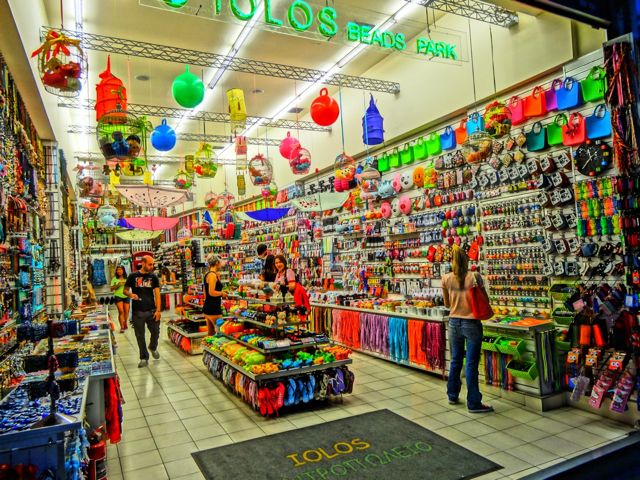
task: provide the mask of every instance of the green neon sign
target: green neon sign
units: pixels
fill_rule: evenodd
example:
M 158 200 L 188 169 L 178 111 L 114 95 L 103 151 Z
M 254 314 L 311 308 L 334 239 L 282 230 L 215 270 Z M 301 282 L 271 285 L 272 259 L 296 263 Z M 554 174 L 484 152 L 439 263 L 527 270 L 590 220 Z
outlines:
M 314 29 L 324 37 L 331 38 L 338 34 L 340 30 L 337 11 L 333 7 L 325 6 L 315 12 L 312 6 L 305 0 L 291 0 L 286 10 L 286 26 L 298 32 L 305 32 Z M 351 21 L 346 24 L 345 35 L 347 41 L 373 46 L 392 51 L 404 51 L 408 49 L 406 34 L 398 33 L 387 30 L 376 30 L 371 26 Z M 417 38 L 414 53 L 432 58 L 436 57 L 451 60 L 459 60 L 456 44 L 432 40 L 428 38 Z M 255 16 L 257 9 L 257 0 L 225 0 L 229 9 L 235 18 L 241 21 L 250 21 Z M 273 0 L 264 0 L 264 23 L 274 27 L 285 27 L 285 19 L 278 18 L 273 11 Z M 214 11 L 217 16 L 223 12 L 223 0 L 213 0 Z

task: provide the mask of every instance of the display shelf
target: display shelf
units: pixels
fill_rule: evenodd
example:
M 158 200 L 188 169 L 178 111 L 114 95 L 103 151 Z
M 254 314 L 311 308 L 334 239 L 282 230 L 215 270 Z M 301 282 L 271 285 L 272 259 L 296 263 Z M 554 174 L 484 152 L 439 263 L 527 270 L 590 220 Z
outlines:
M 171 329 L 175 331 L 181 335 L 186 338 L 192 339 L 203 338 L 207 336 L 207 332 L 199 332 L 189 333 L 182 329 L 178 326 L 174 324 L 167 324 L 167 328 Z
M 251 348 L 261 353 L 266 354 L 270 354 L 279 353 L 296 350 L 313 347 L 318 347 L 327 346 L 331 344 L 330 342 L 326 342 L 318 343 L 315 342 L 311 343 L 304 343 L 300 344 L 290 345 L 286 347 L 279 347 L 271 349 L 265 349 L 249 343 L 235 337 L 222 333 L 218 333 L 221 335 L 229 339 L 246 346 Z
M 353 311 L 363 313 L 370 313 L 384 316 L 404 318 L 415 320 L 420 320 L 434 322 L 448 322 L 448 317 L 444 317 L 440 318 L 396 312 L 381 310 L 368 309 L 330 304 L 310 302 L 312 307 L 333 308 L 343 310 Z
M 259 321 L 244 317 L 234 316 L 233 318 L 239 322 L 244 322 L 252 324 L 266 329 L 275 330 L 282 328 L 299 326 L 308 324 L 308 321 L 298 322 L 291 322 L 282 324 L 270 325 L 264 323 Z
M 210 349 L 209 347 L 205 346 L 203 350 L 224 362 L 228 365 L 257 383 L 284 378 L 296 375 L 301 375 L 313 372 L 320 371 L 343 366 L 348 365 L 352 363 L 352 359 L 348 359 L 336 361 L 329 364 L 324 364 L 314 365 L 279 371 L 274 373 L 256 375 L 251 372 L 244 370 L 241 366 L 234 363 L 228 358 Z

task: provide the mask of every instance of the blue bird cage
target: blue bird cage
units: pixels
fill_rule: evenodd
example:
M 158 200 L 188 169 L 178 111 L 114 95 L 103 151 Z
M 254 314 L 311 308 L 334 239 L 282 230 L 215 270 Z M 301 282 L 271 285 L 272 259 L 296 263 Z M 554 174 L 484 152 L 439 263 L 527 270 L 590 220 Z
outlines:
M 368 107 L 362 120 L 363 130 L 363 141 L 365 145 L 377 145 L 384 142 L 384 136 L 383 119 L 375 103 L 373 96 L 371 94 L 369 107 Z

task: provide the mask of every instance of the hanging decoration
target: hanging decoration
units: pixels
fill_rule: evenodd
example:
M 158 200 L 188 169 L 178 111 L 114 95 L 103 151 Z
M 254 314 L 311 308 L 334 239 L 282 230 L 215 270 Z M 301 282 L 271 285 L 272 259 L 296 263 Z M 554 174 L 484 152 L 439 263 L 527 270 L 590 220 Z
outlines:
M 229 104 L 229 112 L 232 130 L 239 128 L 244 128 L 246 123 L 247 113 L 245 99 L 243 90 L 239 88 L 234 88 L 226 91 Z
M 315 123 L 321 126 L 330 126 L 338 119 L 340 112 L 339 106 L 335 99 L 329 96 L 327 88 L 322 88 L 319 95 L 312 103 L 310 109 L 310 115 Z
M 485 132 L 476 131 L 468 136 L 467 140 L 463 145 L 462 150 L 466 160 L 470 164 L 475 164 L 479 163 L 487 158 L 491 155 L 493 142 L 490 136 Z
M 206 178 L 214 178 L 218 170 L 218 165 L 212 145 L 203 141 L 196 153 L 193 162 L 195 173 L 201 177 Z M 188 172 L 187 168 L 184 169 Z
M 249 163 L 249 172 L 251 181 L 254 186 L 265 186 L 271 183 L 273 176 L 272 166 L 269 160 L 261 154 L 258 154 L 252 158 Z
M 137 241 L 148 241 L 159 237 L 163 232 L 161 231 L 130 230 L 121 231 L 115 233 L 121 240 L 132 242 Z
M 205 194 L 204 201 L 205 208 L 210 209 L 212 210 L 217 208 L 217 199 L 218 195 L 216 193 L 212 192 L 207 192 L 209 193 Z
M 381 177 L 380 172 L 371 166 L 368 166 L 355 176 L 361 189 L 360 196 L 361 200 L 366 200 L 376 198 Z
M 185 190 L 189 189 L 193 185 L 193 181 L 192 176 L 187 173 L 184 169 L 179 169 L 174 178 L 174 184 L 175 188 Z
M 125 218 L 125 220 L 130 227 L 142 230 L 157 231 L 164 231 L 169 230 L 175 227 L 180 219 L 176 217 L 145 216 L 143 217 L 139 217 Z
M 195 156 L 193 155 L 186 155 L 184 159 L 184 169 L 191 175 L 195 173 Z
M 115 227 L 117 224 L 119 213 L 117 209 L 106 201 L 104 205 L 100 207 L 97 211 L 97 219 L 99 224 L 104 227 Z
M 185 72 L 174 79 L 172 86 L 172 94 L 177 103 L 183 107 L 188 108 L 194 108 L 201 103 L 204 97 L 205 88 L 204 84 L 200 78 L 189 71 L 189 66 L 185 65 Z
M 383 119 L 375 103 L 373 96 L 371 94 L 369 105 L 362 120 L 363 134 L 363 141 L 365 145 L 377 145 L 384 142 L 384 136 Z
M 94 180 L 93 176 L 84 175 L 86 176 L 79 176 L 77 182 L 78 192 L 80 197 L 95 197 L 102 196 L 104 192 L 102 182 Z
M 261 193 L 262 197 L 266 200 L 271 200 L 275 199 L 276 194 L 277 195 L 278 191 L 277 187 L 275 183 L 270 183 L 269 185 L 262 188 Z
M 292 205 L 302 212 L 320 212 L 340 208 L 349 199 L 349 192 L 340 192 L 336 193 L 332 192 L 323 192 L 292 199 Z
M 96 85 L 96 101 L 95 105 L 96 115 L 96 121 L 99 121 L 107 112 L 120 110 L 126 113 L 127 107 L 127 92 L 122 81 L 111 73 L 110 56 L 108 56 L 106 70 L 99 74 L 100 83 Z M 117 116 L 117 113 L 112 114 Z
M 63 97 L 77 97 L 82 87 L 80 80 L 85 64 L 85 57 L 80 45 L 80 40 L 72 38 L 53 30 L 49 30 L 45 36 L 45 40 L 38 49 L 31 53 L 31 57 L 38 56 L 38 65 L 40 78 L 47 92 Z
M 298 175 L 304 175 L 308 173 L 310 169 L 311 163 L 311 155 L 309 151 L 304 148 L 299 148 L 297 157 L 296 157 L 289 162 L 292 173 Z
M 279 147 L 279 151 L 282 156 L 286 159 L 290 161 L 296 159 L 299 155 L 302 147 L 298 139 L 292 136 L 290 132 L 287 132 L 286 138 L 282 140 Z
M 355 187 L 355 183 L 356 163 L 354 159 L 345 153 L 342 153 L 335 158 L 334 165 L 334 173 L 335 177 L 334 182 L 334 188 L 336 192 L 342 192 Z
M 237 136 L 235 139 L 236 167 L 236 182 L 238 195 L 243 196 L 246 194 L 246 186 L 245 175 L 247 168 L 247 152 L 248 148 L 246 136 Z
M 192 233 L 190 229 L 186 227 L 182 227 L 184 228 L 179 229 L 177 233 L 177 238 L 179 242 L 185 242 L 188 240 L 192 237 Z
M 144 117 L 138 117 L 119 108 L 115 110 L 109 111 L 102 115 L 98 122 L 96 134 L 97 140 L 105 160 L 118 159 L 122 161 L 136 160 L 145 149 L 148 132 L 152 129 L 150 122 Z
M 145 160 L 140 158 L 137 158 L 130 161 L 120 161 L 117 168 L 119 172 L 126 176 L 142 176 L 146 172 L 146 168 L 147 164 Z
M 252 211 L 245 212 L 245 214 L 253 220 L 263 222 L 267 222 L 276 221 L 280 219 L 289 214 L 290 210 L 287 206 L 286 208 L 265 208 L 260 210 Z
M 132 203 L 137 206 L 145 208 L 165 208 L 182 203 L 189 199 L 191 195 L 188 191 L 180 189 L 176 189 L 168 187 L 140 185 L 118 185 L 116 188 L 120 194 L 126 198 Z
M 178 9 L 183 7 L 187 4 L 189 0 L 163 0 L 166 5 L 172 8 L 174 8 Z
M 491 136 L 495 138 L 499 138 L 509 134 L 512 125 L 510 109 L 502 102 L 495 101 L 486 106 L 484 115 L 485 131 Z
M 167 120 L 163 119 L 160 125 L 156 127 L 151 134 L 151 143 L 154 148 L 159 151 L 170 151 L 176 144 L 177 140 L 176 131 L 167 124 Z

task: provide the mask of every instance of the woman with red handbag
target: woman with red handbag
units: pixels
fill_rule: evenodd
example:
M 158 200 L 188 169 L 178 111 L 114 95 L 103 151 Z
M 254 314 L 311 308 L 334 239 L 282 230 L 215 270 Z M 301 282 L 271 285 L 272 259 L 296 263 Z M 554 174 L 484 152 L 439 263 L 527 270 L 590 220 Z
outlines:
M 449 337 L 451 357 L 447 388 L 447 393 L 450 404 L 454 405 L 459 403 L 458 399 L 461 388 L 461 382 L 460 377 L 465 356 L 465 341 L 466 343 L 466 362 L 467 408 L 470 413 L 487 413 L 493 411 L 493 407 L 482 403 L 482 395 L 479 390 L 478 375 L 483 329 L 481 319 L 491 318 L 486 307 L 490 308 L 482 277 L 476 272 L 470 272 L 468 267 L 469 259 L 465 252 L 459 247 L 455 247 L 452 253 L 452 271 L 444 276 L 442 280 L 443 295 L 445 306 L 450 309 L 449 318 Z M 479 305 L 479 298 L 480 302 L 484 301 L 487 305 Z

